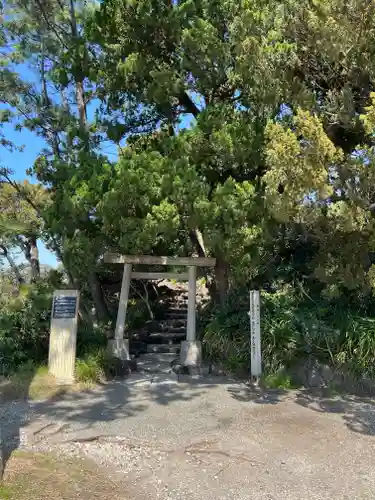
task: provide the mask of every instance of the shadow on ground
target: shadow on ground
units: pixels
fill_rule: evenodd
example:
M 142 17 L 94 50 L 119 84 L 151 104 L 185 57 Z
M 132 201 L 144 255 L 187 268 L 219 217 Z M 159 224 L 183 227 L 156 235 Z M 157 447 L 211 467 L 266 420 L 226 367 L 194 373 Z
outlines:
M 238 401 L 243 402 L 251 402 L 256 404 L 265 405 L 274 405 L 279 403 L 288 395 L 288 391 L 281 389 L 269 389 L 267 390 L 256 387 L 243 385 L 243 387 L 237 387 L 229 388 L 228 390 L 232 397 Z
M 45 401 L 33 403 L 33 411 L 38 415 L 61 422 L 68 428 L 83 431 L 91 429 L 97 431 L 101 428 L 101 423 L 124 419 L 140 415 L 150 407 L 155 405 L 164 407 L 191 401 L 202 396 L 205 391 L 223 384 L 231 384 L 230 380 L 223 377 L 207 377 L 198 381 L 185 379 L 178 381 L 172 379 L 170 375 L 148 375 L 136 373 L 131 375 L 125 380 L 112 381 L 84 391 L 68 393 Z
M 28 406 L 27 398 L 39 397 L 50 398 L 52 395 L 63 394 L 70 389 L 65 386 L 57 386 L 54 379 L 44 367 L 36 368 L 32 363 L 24 365 L 23 369 L 14 374 L 7 377 L 0 377 L 0 480 L 5 469 L 6 464 L 14 450 L 19 447 L 22 437 L 20 434 L 22 426 L 24 425 L 28 414 Z
M 347 395 L 331 396 L 323 390 L 318 392 L 311 391 L 311 390 L 304 389 L 297 392 L 295 398 L 296 403 L 304 407 L 320 413 L 333 413 L 341 415 L 342 418 L 349 430 L 365 435 L 375 436 L 375 401 L 371 399 L 360 398 L 355 396 Z
M 349 430 L 366 435 L 375 436 L 375 401 L 347 395 L 334 396 L 328 392 L 303 389 L 292 391 L 277 389 L 266 390 L 239 383 L 227 377 L 210 376 L 202 378 L 193 379 L 181 376 L 178 382 L 171 375 L 135 373 L 125 380 L 112 381 L 80 392 L 69 392 L 57 395 L 49 399 L 31 404 L 32 411 L 36 418 L 40 417 L 46 422 L 51 421 L 57 423 L 57 428 L 51 429 L 51 435 L 79 431 L 86 437 L 100 435 L 105 429 L 116 432 L 117 425 L 106 427 L 105 423 L 116 421 L 120 422 L 124 419 L 140 416 L 151 407 L 169 407 L 175 405 L 182 407 L 182 412 L 189 412 L 189 403 L 198 399 L 198 406 L 202 409 L 209 406 L 209 412 L 214 411 L 215 399 L 208 403 L 205 395 L 210 391 L 220 387 L 234 399 L 248 408 L 253 404 L 271 407 L 286 402 L 298 405 L 315 412 L 339 415 Z M 0 406 L 0 439 L 2 458 L 0 465 L 3 470 L 11 452 L 20 445 L 20 429 L 24 422 L 24 415 L 30 407 L 26 401 Z M 162 412 L 157 418 L 168 418 L 169 413 Z M 218 391 L 218 406 L 223 393 Z M 232 411 L 238 411 L 238 406 L 234 405 Z
M 84 434 L 91 435 L 100 434 L 102 424 L 140 415 L 150 407 L 155 406 L 167 407 L 171 405 L 188 403 L 202 396 L 204 392 L 212 388 L 233 383 L 230 379 L 223 377 L 210 376 L 196 380 L 182 376 L 178 381 L 172 376 L 168 374 L 152 374 L 139 372 L 130 375 L 127 379 L 115 380 L 75 392 L 61 390 L 55 395 L 41 401 L 26 401 L 27 389 L 23 398 L 17 401 L 10 401 L 0 400 L 0 479 L 12 452 L 22 444 L 22 427 L 28 425 L 27 414 L 31 411 L 31 421 L 41 418 L 46 427 L 37 432 L 50 437 L 59 434 L 77 430 Z
M 0 478 L 0 482 L 1 480 L 7 463 L 13 451 L 19 447 L 20 441 L 20 433 L 19 433 L 22 422 L 20 416 L 16 416 L 15 418 L 10 417 L 9 413 L 9 409 L 0 409 Z M 10 425 L 10 418 L 12 418 L 12 422 Z
M 229 388 L 228 390 L 232 397 L 239 401 L 253 403 L 261 405 L 276 405 L 288 399 L 293 401 L 297 404 L 313 411 L 321 413 L 332 413 L 341 415 L 343 421 L 349 430 L 366 435 L 375 436 L 375 400 L 368 398 L 362 398 L 351 395 L 333 395 L 323 389 L 318 390 L 306 389 L 302 389 L 295 391 L 289 391 L 281 389 L 262 389 L 244 385 L 243 387 L 239 387 Z
M 7 463 L 13 451 L 19 447 L 20 443 L 20 429 L 23 422 L 24 410 L 19 411 L 21 406 L 26 406 L 21 401 L 12 402 L 20 393 L 23 398 L 27 396 L 29 387 L 34 377 L 34 372 L 30 370 L 25 375 L 21 381 L 20 385 L 16 387 L 13 380 L 2 377 L 0 381 L 0 482 L 1 480 Z

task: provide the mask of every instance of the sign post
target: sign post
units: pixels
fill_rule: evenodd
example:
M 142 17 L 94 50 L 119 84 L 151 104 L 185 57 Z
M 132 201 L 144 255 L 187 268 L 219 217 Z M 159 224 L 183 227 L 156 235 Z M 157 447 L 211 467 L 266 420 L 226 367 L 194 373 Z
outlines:
M 260 321 L 260 292 L 256 290 L 250 290 L 250 310 L 249 314 L 250 318 L 250 332 L 251 354 L 251 375 L 256 378 L 260 377 L 262 372 L 261 351 Z
M 77 322 L 79 295 L 78 290 L 58 290 L 54 292 L 51 320 L 49 355 L 49 372 L 54 375 L 59 383 L 64 384 L 70 384 L 74 382 L 74 375 L 76 352 Z

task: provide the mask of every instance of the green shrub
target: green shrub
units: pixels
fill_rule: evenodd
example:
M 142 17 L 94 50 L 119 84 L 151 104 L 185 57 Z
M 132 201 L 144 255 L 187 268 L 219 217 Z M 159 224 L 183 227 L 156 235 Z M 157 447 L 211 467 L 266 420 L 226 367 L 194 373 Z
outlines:
M 126 327 L 128 331 L 135 330 L 145 325 L 146 321 L 150 319 L 150 314 L 144 301 L 140 299 L 131 299 L 129 302 L 129 306 L 127 310 L 126 323 Z
M 200 319 L 203 326 L 203 344 L 205 355 L 211 359 L 219 359 L 223 362 L 229 362 L 233 370 L 235 364 L 240 365 L 249 361 L 248 350 L 249 341 L 248 318 L 243 294 L 239 293 L 235 298 L 234 294 L 229 296 L 225 307 L 219 308 L 217 307 L 209 308 L 202 312 Z
M 27 293 L 23 294 L 12 300 L 8 300 L 0 304 L 0 375 L 7 376 L 24 368 L 25 363 L 31 363 L 35 365 L 46 363 L 48 359 L 51 307 L 54 287 L 50 285 L 48 281 L 41 281 L 35 285 L 27 287 Z M 102 348 L 106 347 L 107 339 L 105 328 L 101 327 L 90 327 L 79 322 L 77 337 L 77 358 L 83 358 L 93 352 L 97 352 Z
M 115 377 L 124 375 L 123 362 L 115 358 L 104 348 L 96 348 L 88 352 L 80 358 L 77 357 L 75 369 L 75 377 L 77 382 L 89 382 L 96 383 L 106 379 L 110 379 Z
M 37 364 L 45 362 L 48 356 L 49 331 L 50 327 L 50 315 L 52 296 L 52 291 L 48 284 L 42 282 L 30 288 L 25 296 L 16 299 L 2 304 L 0 311 L 0 374 L 5 375 L 17 370 L 19 366 L 31 360 Z
M 96 383 L 103 379 L 105 375 L 105 357 L 104 350 L 101 349 L 76 360 L 75 372 L 76 382 L 91 382 Z
M 261 379 L 261 383 L 265 388 L 274 389 L 282 389 L 286 390 L 290 389 L 294 389 L 298 387 L 293 381 L 291 376 L 282 369 L 279 369 L 277 372 L 265 374 Z
M 375 320 L 372 316 L 373 312 L 373 301 L 368 300 L 365 307 L 357 302 L 356 307 L 346 299 L 330 299 L 319 296 L 315 299 L 290 287 L 286 287 L 275 293 L 261 292 L 261 330 L 263 369 L 265 374 L 276 374 L 282 367 L 290 368 L 311 356 L 324 363 L 339 366 L 344 365 L 357 375 L 375 377 Z M 240 371 L 250 367 L 250 328 L 248 315 L 249 305 L 249 290 L 241 290 L 231 294 L 223 308 L 213 308 L 206 310 L 202 317 L 203 321 L 203 343 L 206 356 L 215 360 L 219 360 L 231 371 Z
M 106 332 L 109 327 L 101 326 L 97 326 L 95 327 L 80 323 L 78 324 L 77 339 L 77 349 L 76 347 L 77 358 L 83 357 L 86 355 L 99 350 L 102 348 L 104 349 L 107 345 L 108 337 Z
M 248 313 L 249 309 L 249 292 L 245 290 L 230 294 L 224 308 L 214 308 L 205 318 L 206 323 L 203 334 L 203 342 L 205 354 L 212 359 L 219 359 L 227 369 L 233 372 L 239 372 L 250 369 L 250 325 Z M 261 316 L 262 350 L 264 369 L 268 372 L 274 372 L 285 363 L 286 358 L 290 357 L 295 347 L 296 335 L 294 320 L 294 310 L 293 305 L 286 294 L 273 294 L 263 293 L 261 301 Z

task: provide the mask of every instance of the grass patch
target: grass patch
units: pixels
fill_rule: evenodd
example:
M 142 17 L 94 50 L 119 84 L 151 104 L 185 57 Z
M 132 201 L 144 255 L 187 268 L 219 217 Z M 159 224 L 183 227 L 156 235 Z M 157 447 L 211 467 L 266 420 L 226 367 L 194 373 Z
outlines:
M 83 383 L 94 382 L 98 382 L 104 378 L 104 370 L 102 361 L 99 356 L 93 355 L 89 355 L 82 359 L 77 359 L 75 369 L 75 376 L 77 381 Z
M 61 386 L 57 385 L 54 377 L 48 372 L 48 368 L 45 366 L 36 366 L 31 363 L 24 364 L 12 375 L 0 379 L 0 400 L 3 402 L 11 400 L 27 398 L 36 399 L 42 399 L 51 397 L 55 395 L 61 390 Z
M 0 496 L 1 500 L 11 500 L 13 495 L 11 490 L 9 487 L 0 485 Z
M 123 363 L 108 353 L 107 349 L 103 348 L 96 348 L 87 353 L 76 361 L 75 376 L 77 383 L 90 384 L 95 384 L 119 376 L 124 376 L 124 370 Z
M 300 387 L 300 385 L 296 384 L 292 377 L 283 370 L 276 371 L 278 372 L 267 374 L 262 376 L 261 381 L 262 386 L 269 389 L 282 389 L 287 390 L 296 389 Z
M 76 360 L 75 373 L 75 378 L 78 383 L 97 383 L 111 376 L 112 367 L 114 359 L 105 348 L 95 348 L 80 358 Z
M 89 388 L 101 381 L 116 375 L 116 361 L 107 352 L 105 348 L 95 348 L 95 349 L 76 360 L 75 373 L 76 384 L 65 386 L 57 384 L 55 377 L 48 372 L 48 367 L 44 365 L 40 366 L 36 366 L 31 362 L 21 365 L 16 372 L 6 377 L 0 377 L 0 404 L 8 401 L 29 398 L 34 400 L 47 399 L 69 392 L 73 392 Z
M 7 377 L 0 377 L 0 403 L 4 403 L 8 401 L 19 400 L 27 398 L 35 400 L 49 399 L 70 392 L 74 392 L 85 389 L 92 386 L 93 380 L 88 378 L 86 380 L 82 380 L 75 384 L 67 386 L 57 384 L 55 377 L 48 372 L 48 367 L 44 365 L 40 366 L 36 366 L 31 363 L 23 365 L 13 374 Z
M 3 481 L 0 485 L 0 500 L 111 500 L 115 499 L 126 500 L 122 493 L 125 487 L 115 483 L 88 461 L 80 459 L 70 459 L 66 460 L 58 459 L 51 454 L 45 454 L 15 451 L 8 462 Z

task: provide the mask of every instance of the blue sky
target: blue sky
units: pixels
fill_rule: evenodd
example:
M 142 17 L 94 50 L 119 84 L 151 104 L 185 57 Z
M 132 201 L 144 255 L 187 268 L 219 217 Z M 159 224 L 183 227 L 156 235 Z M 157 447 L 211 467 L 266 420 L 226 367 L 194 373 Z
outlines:
M 15 131 L 12 125 L 6 124 L 3 128 L 3 132 L 7 139 L 20 146 L 24 144 L 24 150 L 21 152 L 15 151 L 11 152 L 1 147 L 0 156 L 0 163 L 2 166 L 10 168 L 14 173 L 13 177 L 19 181 L 26 179 L 26 170 L 32 166 L 36 158 L 45 145 L 43 140 L 37 137 L 34 133 L 30 132 L 26 129 L 20 132 Z M 58 263 L 55 255 L 44 246 L 43 242 L 39 241 L 38 244 L 41 264 L 47 264 L 53 267 L 57 267 Z M 32 182 L 32 178 L 28 177 L 29 181 Z
M 21 181 L 26 178 L 31 182 L 37 180 L 27 176 L 26 172 L 33 164 L 38 155 L 45 146 L 44 140 L 38 137 L 36 134 L 24 129 L 20 132 L 15 130 L 12 124 L 5 124 L 2 130 L 6 138 L 15 144 L 24 147 L 22 151 L 9 151 L 4 148 L 0 149 L 0 165 L 9 168 L 13 171 L 13 175 L 14 179 Z M 47 249 L 42 241 L 38 241 L 38 245 L 40 256 L 40 263 L 49 265 L 55 267 L 59 264 L 55 255 Z M 179 126 L 179 130 L 190 127 L 194 121 L 192 116 L 187 115 L 183 117 Z M 110 155 L 112 161 L 114 158 L 113 146 L 103 150 Z
M 35 134 L 25 129 L 21 131 L 15 131 L 13 124 L 5 124 L 2 128 L 2 132 L 7 139 L 19 146 L 24 146 L 23 152 L 15 151 L 12 152 L 2 147 L 0 150 L 0 165 L 8 168 L 12 170 L 14 179 L 20 181 L 26 178 L 32 183 L 33 179 L 26 176 L 26 170 L 32 166 L 35 160 L 45 145 L 44 141 Z M 38 244 L 41 264 L 47 264 L 55 268 L 58 264 L 56 256 L 46 248 L 43 242 L 39 241 Z M 19 70 L 22 77 L 38 85 L 38 81 L 34 72 L 25 65 L 20 65 L 17 69 Z
M 26 172 L 33 164 L 39 154 L 45 146 L 44 140 L 26 129 L 17 132 L 12 124 L 3 124 L 2 132 L 6 138 L 18 146 L 23 146 L 23 151 L 9 151 L 4 148 L 0 148 L 0 165 L 8 168 L 12 170 L 14 179 L 20 181 L 26 178 L 32 182 L 37 180 L 27 176 Z M 56 256 L 46 248 L 42 241 L 38 241 L 38 245 L 40 256 L 40 263 L 56 267 L 58 263 Z M 22 78 L 31 82 L 37 87 L 39 86 L 38 77 L 31 68 L 25 65 L 19 65 L 17 68 Z M 112 144 L 103 144 L 102 152 L 108 155 L 111 160 L 114 160 L 117 154 L 117 148 Z M 182 117 L 178 130 L 191 127 L 195 120 L 192 115 L 186 115 Z M 204 103 L 202 103 L 198 96 L 192 95 L 193 100 L 199 105 L 204 107 Z M 90 118 L 94 111 L 95 103 L 94 106 L 89 106 L 88 113 Z

